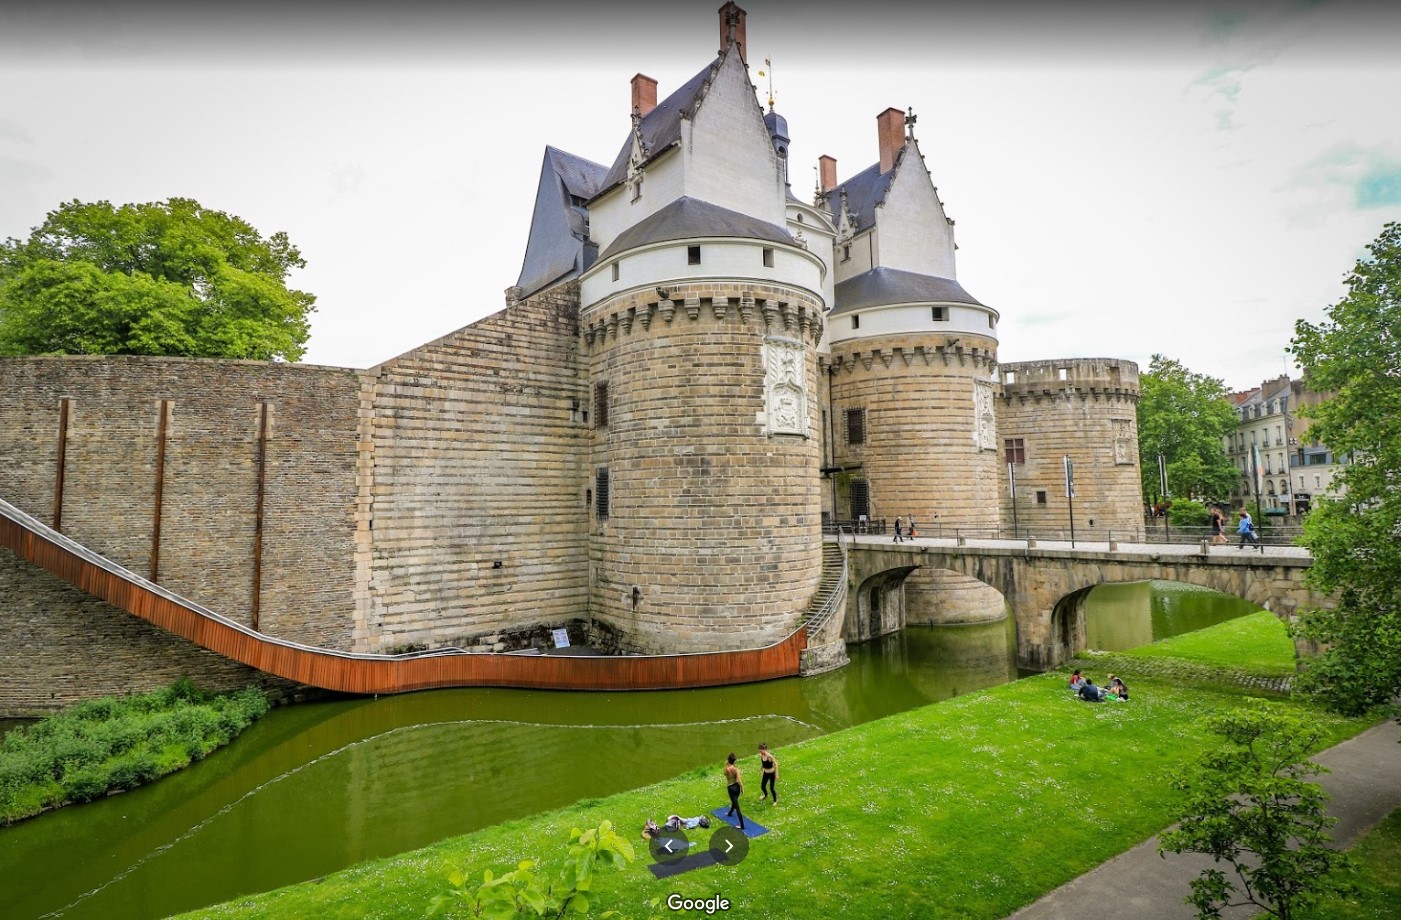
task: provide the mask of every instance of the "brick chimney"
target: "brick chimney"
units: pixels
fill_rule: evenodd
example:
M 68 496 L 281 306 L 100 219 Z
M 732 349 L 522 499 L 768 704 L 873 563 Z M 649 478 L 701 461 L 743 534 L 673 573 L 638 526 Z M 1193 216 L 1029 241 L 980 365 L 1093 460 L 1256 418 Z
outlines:
M 631 79 L 631 111 L 643 117 L 650 113 L 657 105 L 657 80 L 639 73 Z
M 903 147 L 905 139 L 904 131 L 905 111 L 891 107 L 877 116 L 880 159 L 880 170 L 882 174 L 888 172 L 894 165 L 899 152 Z
M 719 10 L 720 43 L 721 52 L 728 48 L 733 24 L 733 35 L 739 51 L 742 62 L 747 62 L 746 35 L 746 12 L 732 0 L 728 1 Z
M 819 161 L 820 192 L 824 195 L 836 187 L 836 167 L 837 161 L 829 155 L 821 155 Z

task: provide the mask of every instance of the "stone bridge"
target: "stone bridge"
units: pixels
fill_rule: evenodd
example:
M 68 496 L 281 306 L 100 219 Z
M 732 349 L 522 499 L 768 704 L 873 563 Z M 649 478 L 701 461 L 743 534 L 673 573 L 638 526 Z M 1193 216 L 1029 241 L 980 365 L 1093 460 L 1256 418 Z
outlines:
M 849 588 L 842 634 L 847 641 L 860 641 L 898 630 L 908 623 L 963 623 L 999 619 L 1008 605 L 1016 621 L 1018 666 L 1038 670 L 1054 667 L 1084 648 L 1084 600 L 1096 585 L 1160 579 L 1196 585 L 1245 599 L 1288 619 L 1299 609 L 1332 605 L 1305 585 L 1304 575 L 1314 560 L 1306 550 L 1292 545 L 1240 550 L 1230 545 L 1204 548 L 1200 545 L 1079 543 L 994 540 L 918 539 L 895 544 L 889 537 L 842 537 L 849 550 Z

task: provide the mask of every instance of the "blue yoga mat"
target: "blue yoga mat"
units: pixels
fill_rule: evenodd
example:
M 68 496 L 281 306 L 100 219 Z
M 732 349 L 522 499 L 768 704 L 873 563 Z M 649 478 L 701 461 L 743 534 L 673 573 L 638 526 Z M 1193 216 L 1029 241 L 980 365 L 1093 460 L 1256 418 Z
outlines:
M 768 833 L 769 829 L 759 824 L 746 815 L 744 833 L 746 837 L 752 838 Z M 726 813 L 729 809 L 726 805 L 713 810 L 712 814 L 733 827 L 738 828 L 739 824 L 738 816 L 726 817 Z

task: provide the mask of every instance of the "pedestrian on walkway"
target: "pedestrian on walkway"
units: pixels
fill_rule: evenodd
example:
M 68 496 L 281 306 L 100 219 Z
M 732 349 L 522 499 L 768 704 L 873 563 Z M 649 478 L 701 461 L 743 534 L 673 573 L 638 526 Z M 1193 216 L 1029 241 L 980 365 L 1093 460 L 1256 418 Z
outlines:
M 901 517 L 897 516 L 894 525 L 894 537 L 893 542 L 903 542 L 902 530 L 903 526 L 903 522 Z
M 1220 506 L 1213 505 L 1211 509 L 1210 519 L 1212 535 L 1212 542 L 1216 544 L 1226 544 L 1228 541 L 1224 534 L 1225 520 L 1224 514 Z
M 1259 541 L 1250 515 L 1244 509 L 1239 512 L 1240 519 L 1237 530 L 1240 537 L 1240 541 L 1238 545 L 1238 550 L 1244 548 L 1247 540 L 1253 545 L 1259 545 Z
M 914 539 L 917 535 L 915 519 L 912 514 L 909 518 L 909 538 Z
M 725 817 L 733 817 L 737 812 L 739 819 L 738 829 L 745 830 L 745 822 L 739 803 L 739 799 L 742 792 L 742 779 L 740 771 L 736 764 L 736 755 L 732 751 L 728 755 L 724 773 L 725 777 L 728 782 L 727 791 L 731 802 L 731 806 Z

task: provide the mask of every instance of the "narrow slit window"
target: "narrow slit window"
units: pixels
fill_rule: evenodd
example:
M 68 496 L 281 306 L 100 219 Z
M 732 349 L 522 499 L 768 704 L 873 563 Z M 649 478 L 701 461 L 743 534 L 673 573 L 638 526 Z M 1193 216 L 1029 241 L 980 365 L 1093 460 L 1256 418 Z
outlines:
M 596 470 L 595 497 L 595 515 L 598 520 L 603 521 L 609 519 L 610 495 L 610 479 L 608 467 L 601 467 Z
M 851 317 L 851 329 L 858 329 L 860 326 L 860 318 L 859 314 L 853 314 Z
M 701 246 L 688 246 L 688 265 L 701 265 Z
M 772 248 L 765 247 L 762 251 L 763 266 L 770 268 L 774 267 L 774 251 Z
M 618 281 L 620 278 L 620 262 L 616 262 L 612 264 L 611 271 L 611 277 L 613 281 Z
M 608 411 L 609 395 L 607 382 L 602 382 L 595 385 L 595 405 L 594 409 L 595 427 L 604 428 L 608 426 Z

